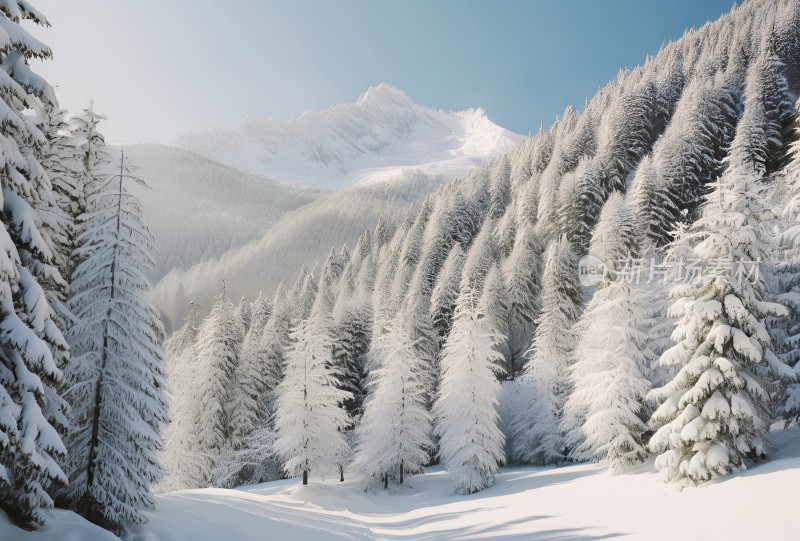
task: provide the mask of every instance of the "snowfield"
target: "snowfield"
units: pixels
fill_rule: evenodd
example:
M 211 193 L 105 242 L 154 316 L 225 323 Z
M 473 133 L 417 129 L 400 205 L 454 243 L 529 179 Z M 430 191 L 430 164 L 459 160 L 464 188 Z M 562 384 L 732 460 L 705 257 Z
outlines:
M 141 529 L 136 539 L 158 541 L 262 540 L 266 538 L 288 540 L 367 539 L 385 540 L 550 539 L 587 540 L 617 538 L 668 541 L 694 539 L 791 539 L 796 528 L 796 500 L 790 496 L 800 484 L 800 429 L 773 432 L 778 449 L 770 461 L 705 487 L 681 489 L 664 483 L 651 463 L 625 475 L 610 475 L 602 465 L 593 464 L 554 468 L 503 468 L 493 487 L 472 496 L 454 496 L 445 469 L 431 467 L 425 475 L 408 479 L 406 488 L 391 484 L 389 492 L 364 493 L 355 479 L 339 484 L 336 478 L 314 480 L 305 488 L 296 479 L 262 484 L 234 490 L 214 489 L 183 491 L 158 496 L 160 511 L 150 514 L 151 525 Z
M 133 530 L 132 541 L 243 541 L 273 539 L 284 541 L 367 540 L 459 540 L 482 539 L 525 540 L 589 540 L 618 538 L 650 541 L 699 540 L 780 540 L 796 538 L 796 500 L 792 497 L 800 483 L 800 429 L 774 430 L 772 436 L 777 448 L 770 460 L 705 487 L 681 489 L 663 483 L 651 463 L 623 475 L 610 475 L 602 465 L 593 464 L 554 468 L 503 468 L 493 487 L 472 496 L 454 496 L 445 469 L 430 468 L 425 475 L 409 478 L 405 487 L 390 485 L 389 492 L 364 493 L 356 480 L 313 479 L 306 488 L 296 478 L 232 490 L 220 489 L 187 490 L 157 496 L 159 511 L 147 513 L 151 523 Z M 70 512 L 56 510 L 48 526 L 37 532 L 26 532 L 10 526 L 4 515 L 0 514 L 0 541 L 104 541 L 114 537 Z

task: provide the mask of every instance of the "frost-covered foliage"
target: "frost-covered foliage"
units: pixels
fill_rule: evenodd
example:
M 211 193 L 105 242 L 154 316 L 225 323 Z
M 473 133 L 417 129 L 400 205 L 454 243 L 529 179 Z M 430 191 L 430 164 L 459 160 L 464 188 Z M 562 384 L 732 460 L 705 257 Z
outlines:
M 495 265 L 486 278 L 482 296 L 474 287 L 464 287 L 458 300 L 452 329 L 443 348 L 441 363 L 442 375 L 438 398 L 433 407 L 435 430 L 439 437 L 439 455 L 451 474 L 451 479 L 457 493 L 468 494 L 482 490 L 493 484 L 498 465 L 505 462 L 504 437 L 498 426 L 497 406 L 500 383 L 497 377 L 502 371 L 501 363 L 504 359 L 497 347 L 505 337 L 498 328 L 499 322 L 494 316 L 490 306 L 495 296 L 504 292 L 491 287 L 501 274 Z
M 533 464 L 606 459 L 616 472 L 642 460 L 652 450 L 672 480 L 701 482 L 725 473 L 762 454 L 765 428 L 775 419 L 794 420 L 800 408 L 797 378 L 800 283 L 797 260 L 798 172 L 792 99 L 800 93 L 800 9 L 794 0 L 750 0 L 716 22 L 691 31 L 633 70 L 623 70 L 578 111 L 570 106 L 553 125 L 427 196 L 426 188 L 407 194 L 367 186 L 342 192 L 304 209 L 273 232 L 276 236 L 210 264 L 165 278 L 170 313 L 186 314 L 189 298 L 210 297 L 225 268 L 247 268 L 229 286 L 238 294 L 247 288 L 269 291 L 273 281 L 296 279 L 290 291 L 279 290 L 259 341 L 255 341 L 256 317 L 238 347 L 253 350 L 261 369 L 235 362 L 230 377 L 249 389 L 236 438 L 222 434 L 222 456 L 210 482 L 226 485 L 253 479 L 247 471 L 267 471 L 275 455 L 285 462 L 287 474 L 353 472 L 368 487 L 419 472 L 439 458 L 454 472 L 458 492 L 473 492 L 491 484 L 497 465 L 508 459 Z M 724 277 L 684 282 L 687 259 L 698 259 L 704 268 L 735 258 L 762 259 L 762 280 L 740 283 Z M 578 257 L 588 253 L 608 265 L 606 280 L 593 290 L 579 286 Z M 292 235 L 308 235 L 314 247 L 296 246 L 286 231 L 299 223 Z M 343 232 L 331 228 L 346 221 L 347 249 L 340 249 Z M 293 260 L 269 266 L 277 251 Z M 515 379 L 506 392 L 498 393 L 502 378 Z M 294 275 L 304 257 L 310 265 Z M 383 213 L 373 232 L 363 233 Z M 354 456 L 349 438 L 357 435 Z
M 343 406 L 344 402 L 352 396 L 350 392 L 340 389 L 340 373 L 332 358 L 332 341 L 330 333 L 332 300 L 330 296 L 330 283 L 333 279 L 335 261 L 329 261 L 308 320 L 299 324 L 292 333 L 291 345 L 286 355 L 282 381 L 275 390 L 275 428 L 277 435 L 275 450 L 284 461 L 284 469 L 289 476 L 303 475 L 303 483 L 307 484 L 309 474 L 321 475 L 334 471 L 349 447 L 342 432 L 351 422 Z
M 601 283 L 574 329 L 578 339 L 569 376 L 571 392 L 564 406 L 564 418 L 561 425 L 571 460 L 586 461 L 607 458 L 611 468 L 616 471 L 645 460 L 647 453 L 643 441 L 647 431 L 644 399 L 650 388 L 649 368 L 653 355 L 648 348 L 648 333 L 652 324 L 647 311 L 648 294 L 644 288 L 617 281 Z M 636 232 L 632 213 L 618 192 L 610 197 L 603 210 L 591 242 L 590 253 L 608 264 L 611 278 L 615 278 L 627 259 L 636 255 Z
M 743 274 L 743 263 L 734 263 L 732 268 L 716 276 L 712 274 L 692 283 L 675 286 L 670 293 L 672 300 L 671 313 L 679 320 L 673 335 L 676 344 L 662 355 L 660 363 L 680 369 L 672 381 L 650 394 L 661 403 L 650 421 L 657 430 L 650 442 L 650 447 L 660 454 L 656 462 L 670 480 L 702 483 L 744 466 L 746 460 L 759 457 L 765 452 L 765 438 L 773 413 L 767 385 L 770 377 L 794 378 L 793 372 L 774 355 L 766 325 L 767 316 L 786 316 L 786 307 L 764 301 L 763 277 Z M 717 181 L 703 208 L 703 215 L 691 229 L 696 239 L 694 255 L 710 267 L 715 261 L 756 262 L 768 259 L 769 241 L 765 230 L 772 213 L 765 204 L 758 166 L 738 153 L 730 158 L 727 172 Z
M 172 335 L 164 342 L 165 370 L 168 387 L 167 397 L 171 421 L 164 431 L 164 450 L 161 455 L 161 460 L 165 470 L 164 479 L 153 489 L 159 493 L 188 488 L 202 488 L 206 485 L 211 467 L 208 454 L 201 450 L 197 436 L 200 408 L 197 391 L 198 383 L 196 341 L 200 323 L 197 311 L 192 310 L 181 328 Z
M 431 416 L 426 407 L 428 399 L 428 386 L 426 369 L 403 325 L 397 320 L 376 323 L 387 326 L 376 333 L 369 351 L 373 368 L 370 375 L 369 393 L 365 402 L 365 409 L 358 432 L 356 452 L 354 458 L 354 469 L 362 474 L 367 489 L 382 480 L 384 488 L 392 477 L 402 484 L 406 473 L 420 473 L 429 459 L 429 451 L 433 445 L 430 438 L 431 426 Z
M 43 510 L 53 505 L 52 493 L 67 482 L 62 460 L 66 450 L 61 438 L 66 424 L 66 405 L 57 388 L 62 379 L 62 370 L 69 356 L 56 313 L 66 283 L 58 269 L 63 224 L 53 218 L 59 207 L 51 182 L 40 161 L 48 145 L 46 136 L 26 112 L 35 106 L 58 107 L 53 91 L 47 82 L 30 70 L 29 60 L 50 58 L 52 51 L 29 32 L 33 25 L 48 25 L 46 18 L 26 1 L 5 0 L 0 5 L 0 24 L 3 46 L 0 52 L 0 117 L 0 145 L 3 149 L 0 159 L 3 219 L 0 228 L 0 356 L 0 504 L 12 518 L 22 523 L 41 524 L 45 518 Z
M 84 232 L 77 238 L 80 245 L 74 254 L 79 263 L 73 276 L 69 308 L 78 320 L 67 334 L 73 356 L 65 374 L 65 395 L 72 407 L 70 414 L 71 427 L 66 440 L 69 453 L 66 464 L 71 483 L 65 495 L 71 506 L 91 521 L 119 530 L 125 525 L 145 522 L 144 510 L 155 507 L 150 488 L 164 475 L 156 453 L 161 449 L 161 427 L 168 421 L 162 351 L 160 345 L 163 332 L 159 316 L 146 297 L 149 284 L 144 276 L 153 264 L 153 239 L 142 220 L 139 202 L 123 188 L 124 163 L 120 163 L 120 174 L 90 185 L 89 213 L 84 216 Z
M 198 399 L 198 416 L 197 437 L 200 451 L 208 456 L 212 465 L 230 439 L 235 378 L 241 345 L 245 335 L 243 321 L 237 315 L 236 308 L 224 291 L 209 315 L 200 326 L 197 333 L 196 352 L 196 391 Z
M 236 449 L 241 448 L 248 435 L 266 419 L 264 396 L 267 390 L 269 371 L 265 369 L 261 346 L 264 330 L 271 315 L 271 303 L 260 296 L 253 304 L 252 309 L 239 313 L 250 313 L 248 328 L 243 338 L 233 379 L 234 387 L 229 417 L 230 421 L 231 445 Z
M 511 252 L 503 264 L 502 270 L 507 291 L 505 295 L 508 307 L 508 367 L 505 375 L 511 380 L 523 369 L 526 358 L 525 353 L 529 350 L 535 328 L 535 322 L 540 310 L 540 287 L 542 263 L 542 251 L 533 226 L 524 222 L 518 232 Z
M 778 336 L 780 340 L 775 346 L 784 361 L 793 366 L 798 380 L 800 379 L 800 303 L 800 141 L 796 140 L 792 145 L 790 155 L 791 159 L 787 167 L 787 179 L 789 186 L 789 201 L 784 210 L 784 217 L 790 225 L 783 233 L 779 243 L 783 249 L 781 261 L 776 267 L 776 280 L 770 285 L 774 295 L 787 306 L 789 312 L 782 325 L 773 325 L 773 337 L 775 337 L 775 326 L 779 329 Z M 783 404 L 782 413 L 787 421 L 797 421 L 800 417 L 800 382 L 788 385 L 785 396 L 779 398 L 779 403 Z
M 536 322 L 537 326 L 529 362 L 526 367 L 522 389 L 525 394 L 524 403 L 514 416 L 512 423 L 514 457 L 518 460 L 539 464 L 559 463 L 564 460 L 565 445 L 560 426 L 562 410 L 569 388 L 567 376 L 575 343 L 575 337 L 572 328 L 578 317 L 581 301 L 577 280 L 577 261 L 565 236 L 554 242 L 548 247 L 542 282 L 542 311 Z

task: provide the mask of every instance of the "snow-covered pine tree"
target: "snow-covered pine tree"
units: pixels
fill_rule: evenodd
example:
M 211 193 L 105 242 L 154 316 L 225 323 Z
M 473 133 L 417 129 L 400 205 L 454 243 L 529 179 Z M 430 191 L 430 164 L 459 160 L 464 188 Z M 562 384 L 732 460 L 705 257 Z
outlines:
M 642 305 L 647 299 L 643 284 L 628 284 L 623 280 L 598 283 L 598 288 L 574 329 L 578 340 L 573 356 L 574 362 L 570 369 L 571 392 L 564 405 L 564 418 L 561 424 L 570 460 L 585 461 L 607 458 L 612 471 L 621 471 L 625 466 L 641 462 L 648 455 L 642 440 L 647 428 L 644 417 L 644 401 L 650 386 L 648 371 L 652 355 L 647 346 L 649 320 Z M 637 233 L 633 213 L 619 192 L 614 192 L 604 207 L 590 245 L 590 254 L 605 262 L 613 280 L 629 259 L 637 256 Z
M 261 337 L 257 354 L 262 360 L 263 374 L 265 385 L 265 390 L 269 393 L 273 392 L 282 379 L 285 355 L 290 345 L 290 335 L 294 309 L 291 300 L 284 289 L 282 284 L 279 284 L 272 305 L 272 313 L 265 326 Z
M 764 301 L 763 277 L 744 273 L 746 265 L 756 265 L 768 255 L 769 241 L 764 230 L 772 212 L 764 202 L 764 188 L 753 160 L 741 154 L 746 145 L 734 144 L 726 171 L 714 185 L 714 190 L 706 199 L 701 218 L 690 229 L 695 238 L 694 255 L 708 267 L 719 261 L 734 261 L 730 273 L 708 273 L 692 283 L 676 285 L 671 292 L 671 315 L 679 319 L 672 337 L 677 343 L 661 356 L 660 363 L 680 369 L 673 380 L 649 394 L 661 404 L 650 419 L 656 431 L 649 444 L 652 451 L 660 453 L 655 465 L 672 481 L 699 484 L 728 473 L 743 466 L 746 460 L 760 457 L 764 453 L 766 436 L 773 413 L 766 382 L 767 377 L 794 378 L 793 372 L 774 355 L 765 323 L 767 317 L 786 315 L 784 306 Z M 736 137 L 750 137 L 750 127 L 740 125 Z
M 112 158 L 108 152 L 104 137 L 98 128 L 99 123 L 106 118 L 94 111 L 94 106 L 91 102 L 88 107 L 78 114 L 70 117 L 69 124 L 71 129 L 72 143 L 76 150 L 76 157 L 79 162 L 78 175 L 75 179 L 75 202 L 70 206 L 73 219 L 78 224 L 77 235 L 82 232 L 79 217 L 87 211 L 91 187 L 100 182 L 106 173 L 105 169 L 112 163 Z
M 502 268 L 504 280 L 507 289 L 506 296 L 508 304 L 508 339 L 509 361 L 505 376 L 512 380 L 524 369 L 525 354 L 530 347 L 535 327 L 534 323 L 540 311 L 540 285 L 542 250 L 535 232 L 535 226 L 525 221 L 518 232 L 513 249 L 509 257 L 503 261 Z
M 277 432 L 275 450 L 284 460 L 284 471 L 291 476 L 302 475 L 302 484 L 307 485 L 309 473 L 324 474 L 339 468 L 339 474 L 343 475 L 343 465 L 339 458 L 348 455 L 349 446 L 342 431 L 350 424 L 350 419 L 342 404 L 353 396 L 340 388 L 340 373 L 332 358 L 331 313 L 334 298 L 332 293 L 337 271 L 330 258 L 321 275 L 319 291 L 308 318 L 298 324 L 292 333 L 292 344 L 286 357 L 283 380 L 276 389 L 275 412 L 275 428 Z
M 56 262 L 52 241 L 44 229 L 42 212 L 56 207 L 51 185 L 36 158 L 33 146 L 45 139 L 23 112 L 36 98 L 55 106 L 56 102 L 52 89 L 44 80 L 30 70 L 28 60 L 50 58 L 51 50 L 31 35 L 23 25 L 26 20 L 38 25 L 48 25 L 46 18 L 26 1 L 5 1 L 0 16 L 6 38 L 0 57 L 5 70 L 0 101 L 5 111 L 0 136 L 3 145 L 2 170 L 3 219 L 0 228 L 0 237 L 3 247 L 0 266 L 0 318 L 4 331 L 0 340 L 0 504 L 15 521 L 41 525 L 45 517 L 41 510 L 52 506 L 52 486 L 66 484 L 66 478 L 59 463 L 66 450 L 58 433 L 66 426 L 66 404 L 55 389 L 62 378 L 61 370 L 68 357 L 66 343 L 53 318 L 46 294 L 61 277 L 53 266 Z
M 39 148 L 41 165 L 48 177 L 52 187 L 56 208 L 47 213 L 51 231 L 50 235 L 54 244 L 54 262 L 65 281 L 59 292 L 61 303 L 66 300 L 66 283 L 70 278 L 74 269 L 72 253 L 77 245 L 76 238 L 77 227 L 76 218 L 87 209 L 77 207 L 83 195 L 77 190 L 83 172 L 79 167 L 79 150 L 73 143 L 71 128 L 67 118 L 68 113 L 57 106 L 42 100 L 37 100 L 38 122 L 46 140 Z M 67 327 L 65 321 L 60 328 Z
M 451 250 L 441 269 L 431 296 L 431 319 L 439 341 L 439 347 L 443 344 L 451 328 L 459 292 L 459 285 L 464 263 L 464 253 L 460 244 L 455 244 Z
M 164 343 L 165 366 L 168 389 L 167 396 L 171 421 L 164 431 L 164 450 L 160 455 L 165 471 L 165 475 L 161 482 L 153 488 L 157 492 L 168 492 L 176 490 L 200 488 L 206 486 L 210 469 L 209 456 L 200 450 L 198 437 L 199 431 L 199 409 L 202 405 L 197 394 L 198 383 L 196 369 L 197 362 L 196 343 L 200 322 L 197 310 L 192 307 L 182 327 L 170 336 Z
M 509 205 L 511 196 L 510 191 L 510 182 L 511 164 L 507 155 L 503 155 L 493 165 L 491 169 L 490 180 L 490 197 L 489 218 L 498 220 L 505 214 L 506 210 Z
M 249 330 L 253 315 L 252 312 L 252 306 L 245 296 L 242 296 L 239 303 L 236 307 L 235 312 L 235 316 L 241 323 L 245 335 Z
M 345 406 L 350 416 L 356 416 L 362 407 L 365 391 L 363 387 L 364 357 L 368 349 L 371 338 L 372 324 L 372 308 L 369 302 L 369 291 L 359 295 L 355 290 L 351 298 L 341 297 L 337 303 L 334 312 L 334 318 L 332 356 L 340 373 L 340 381 L 342 389 L 352 394 L 352 399 L 346 401 Z
M 789 200 L 782 215 L 791 225 L 781 234 L 780 243 L 784 250 L 776 267 L 772 285 L 773 293 L 790 310 L 784 322 L 773 323 L 773 338 L 777 334 L 782 342 L 774 344 L 784 362 L 793 366 L 796 377 L 800 382 L 800 140 L 796 140 L 791 147 L 786 179 L 789 187 Z M 781 408 L 780 413 L 787 422 L 800 421 L 800 383 L 789 384 L 785 396 L 777 398 Z M 796 107 L 800 108 L 800 100 Z
M 631 186 L 631 200 L 639 223 L 644 227 L 648 242 L 659 249 L 669 243 L 676 223 L 681 222 L 689 223 L 694 219 L 701 196 L 707 191 L 707 185 L 721 172 L 721 161 L 733 137 L 736 117 L 736 83 L 720 74 L 713 76 L 696 78 L 686 88 L 677 106 L 672 120 L 653 148 L 651 155 L 639 165 Z
M 495 264 L 486 278 L 483 295 L 471 287 L 464 287 L 459 296 L 452 328 L 442 351 L 441 364 L 442 373 L 439 394 L 432 411 L 435 419 L 435 431 L 439 436 L 439 455 L 450 472 L 456 492 L 466 494 L 477 492 L 492 485 L 499 465 L 505 461 L 504 437 L 498 426 L 497 408 L 500 385 L 497 376 L 503 372 L 501 365 L 504 359 L 498 348 L 504 337 L 491 305 L 502 292 L 501 273 Z
M 85 230 L 78 239 L 80 245 L 75 254 L 80 263 L 74 272 L 69 306 L 79 321 L 67 332 L 74 358 L 66 370 L 65 396 L 71 403 L 71 428 L 66 439 L 69 452 L 67 467 L 71 482 L 66 495 L 74 508 L 92 521 L 119 531 L 126 525 L 146 522 L 142 511 L 155 506 L 150 487 L 161 479 L 163 472 L 157 456 L 162 444 L 161 427 L 168 421 L 161 340 L 163 331 L 158 314 L 145 296 L 149 286 L 145 274 L 153 267 L 153 239 L 141 216 L 139 201 L 124 189 L 123 179 L 127 177 L 123 153 L 120 160 L 119 174 L 91 186 L 92 194 L 87 202 L 92 210 L 85 218 Z
M 236 309 L 224 290 L 198 329 L 196 347 L 197 395 L 198 403 L 198 450 L 209 457 L 209 463 L 212 468 L 221 451 L 228 443 L 231 436 L 231 428 L 230 424 L 235 374 L 244 333 L 243 323 L 236 315 Z M 211 471 L 202 473 L 208 482 Z
M 548 464 L 559 463 L 564 460 L 564 439 L 560 429 L 562 410 L 568 387 L 567 375 L 575 342 L 572 327 L 580 314 L 581 298 L 578 283 L 577 261 L 565 236 L 558 240 L 552 241 L 547 251 L 542 283 L 542 310 L 536 321 L 537 326 L 534 341 L 521 383 L 521 390 L 524 394 L 523 401 L 511 420 L 512 452 L 516 460 L 534 464 Z
M 273 420 L 275 409 L 275 390 L 282 378 L 285 355 L 290 345 L 290 332 L 295 309 L 282 284 L 279 285 L 272 303 L 272 311 L 256 344 L 246 345 L 256 336 L 251 334 L 257 323 L 255 317 L 242 351 L 242 362 L 248 354 L 259 360 L 259 379 L 263 387 L 256 406 L 258 413 L 254 429 L 244 437 L 238 448 L 229 445 L 221 454 L 211 474 L 212 486 L 228 487 L 265 482 L 280 478 L 283 474 L 283 461 L 276 455 L 274 444 L 276 437 Z M 245 352 L 252 347 L 252 353 Z
M 260 355 L 261 351 L 260 346 L 265 327 L 271 315 L 272 306 L 268 300 L 259 295 L 250 308 L 250 323 L 240 348 L 240 352 L 234 375 L 234 387 L 229 418 L 232 448 L 238 449 L 242 447 L 246 438 L 262 423 L 266 416 L 265 406 L 266 380 L 267 372 L 264 368 L 264 360 Z
M 560 232 L 569 239 L 575 252 L 581 255 L 585 254 L 589 244 L 592 230 L 597 221 L 607 194 L 605 188 L 608 181 L 606 177 L 606 170 L 598 160 L 583 157 L 574 171 L 564 177 L 560 194 L 561 202 L 559 212 Z
M 420 473 L 429 459 L 429 451 L 433 445 L 430 438 L 431 426 L 431 417 L 427 409 L 428 396 L 427 365 L 419 358 L 405 327 L 396 318 L 383 323 L 386 327 L 376 334 L 370 347 L 369 356 L 374 358 L 370 364 L 376 367 L 370 374 L 369 387 L 370 393 L 365 402 L 365 409 L 360 425 L 357 429 L 357 444 L 353 464 L 354 470 L 361 474 L 367 490 L 381 481 L 386 489 L 390 478 L 395 478 L 402 484 L 407 473 Z

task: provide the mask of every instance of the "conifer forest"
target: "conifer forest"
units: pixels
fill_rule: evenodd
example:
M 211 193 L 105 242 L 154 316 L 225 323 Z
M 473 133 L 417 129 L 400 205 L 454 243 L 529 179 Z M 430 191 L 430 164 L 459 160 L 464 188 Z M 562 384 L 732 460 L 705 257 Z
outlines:
M 173 145 L 108 143 L 103 126 L 114 125 L 86 83 L 84 106 L 70 111 L 60 105 L 61 86 L 40 75 L 62 60 L 44 41 L 58 23 L 32 5 L 53 0 L 0 0 L 0 493 L 0 540 L 157 541 L 371 539 L 795 539 L 800 463 L 800 1 L 747 0 L 667 41 L 636 64 L 605 75 L 605 84 L 562 112 L 525 136 L 500 126 L 488 109 L 428 108 L 386 82 L 371 87 L 356 100 L 282 120 L 249 116 L 239 130 L 190 131 Z M 265 8 L 258 1 L 214 5 L 218 17 Z M 210 77 L 233 77 L 226 69 L 207 65 Z M 331 9 L 354 10 L 359 4 L 343 0 Z M 508 2 L 490 8 L 512 11 L 525 3 Z M 555 7 L 543 1 L 526 6 L 534 12 Z M 610 12 L 626 9 L 616 0 L 602 4 Z M 536 87 L 524 99 L 537 101 Z

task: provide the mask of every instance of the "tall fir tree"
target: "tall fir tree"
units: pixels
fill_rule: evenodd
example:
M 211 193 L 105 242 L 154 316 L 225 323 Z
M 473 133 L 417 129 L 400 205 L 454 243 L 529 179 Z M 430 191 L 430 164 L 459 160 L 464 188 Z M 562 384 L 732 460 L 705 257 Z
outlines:
M 232 448 L 242 448 L 246 439 L 266 417 L 266 404 L 265 397 L 268 373 L 265 369 L 260 346 L 265 327 L 271 315 L 272 305 L 260 295 L 250 308 L 250 323 L 241 343 L 239 357 L 234 374 L 234 387 L 229 418 Z
M 231 437 L 231 415 L 235 376 L 241 346 L 244 336 L 244 327 L 241 319 L 236 316 L 236 309 L 224 290 L 200 326 L 197 334 L 196 351 L 197 358 L 196 367 L 198 374 L 197 401 L 199 399 L 197 433 L 199 451 L 208 457 L 207 463 L 211 468 L 215 465 L 220 453 L 229 442 Z M 212 472 L 208 471 L 203 474 L 207 482 Z
M 0 338 L 0 504 L 14 520 L 29 524 L 40 524 L 46 519 L 42 510 L 51 507 L 54 488 L 65 484 L 67 479 L 59 464 L 66 450 L 60 436 L 66 424 L 66 404 L 57 391 L 68 356 L 66 342 L 56 324 L 53 310 L 49 305 L 47 292 L 63 281 L 58 272 L 53 240 L 48 235 L 41 213 L 57 207 L 50 182 L 37 159 L 34 145 L 45 143 L 44 138 L 24 113 L 38 98 L 53 107 L 57 104 L 52 88 L 40 77 L 30 70 L 29 60 L 51 58 L 51 50 L 31 35 L 24 24 L 25 20 L 40 25 L 48 25 L 46 18 L 25 0 L 3 2 L 0 18 L 6 42 L 0 54 L 3 70 L 2 92 L 3 122 L 0 128 L 0 139 L 3 145 L 2 170 L 3 217 L 0 236 L 3 247 L 0 263 L 0 306 L 3 331 Z
M 560 427 L 563 405 L 568 393 L 568 381 L 567 376 L 575 343 L 572 327 L 580 314 L 581 298 L 578 283 L 577 261 L 566 237 L 550 244 L 547 253 L 542 282 L 542 310 L 536 322 L 537 327 L 530 358 L 521 382 L 524 398 L 519 410 L 515 412 L 511 423 L 513 456 L 520 461 L 535 464 L 550 464 L 563 462 L 565 449 L 564 439 Z
M 348 455 L 349 446 L 343 433 L 350 423 L 350 418 L 343 406 L 344 402 L 352 397 L 351 393 L 341 389 L 341 374 L 332 357 L 331 314 L 334 299 L 332 290 L 338 272 L 330 257 L 321 276 L 319 291 L 308 318 L 297 325 L 292 334 L 292 345 L 286 357 L 283 380 L 276 389 L 275 414 L 275 427 L 277 434 L 275 449 L 284 460 L 284 471 L 291 476 L 302 475 L 302 484 L 308 484 L 309 474 L 324 474 L 338 469 L 343 476 L 341 457 Z
M 575 333 L 578 340 L 570 373 L 571 392 L 565 403 L 562 425 L 570 460 L 585 461 L 607 458 L 610 468 L 616 472 L 643 460 L 648 456 L 643 441 L 647 429 L 644 404 L 646 395 L 650 388 L 649 367 L 653 355 L 647 348 L 650 319 L 643 304 L 648 300 L 644 284 L 629 284 L 624 276 L 619 276 L 637 255 L 637 233 L 633 214 L 620 193 L 614 192 L 605 205 L 591 243 L 590 254 L 605 262 L 610 272 L 606 282 L 600 282 L 588 306 L 575 326 Z
M 500 383 L 497 376 L 501 374 L 503 357 L 498 348 L 504 338 L 500 329 L 500 323 L 490 305 L 503 293 L 502 286 L 496 287 L 500 274 L 499 269 L 494 265 L 486 278 L 483 295 L 471 287 L 464 287 L 459 295 L 453 327 L 444 346 L 441 362 L 442 380 L 438 398 L 434 405 L 435 431 L 440 437 L 439 454 L 451 475 L 451 481 L 457 493 L 468 494 L 480 491 L 492 485 L 499 465 L 505 461 L 504 437 L 498 426 L 499 417 L 497 411 Z
M 427 368 L 423 360 L 419 358 L 406 328 L 396 318 L 383 323 L 387 327 L 378 332 L 370 347 L 369 355 L 374 358 L 371 364 L 375 367 L 370 375 L 369 395 L 366 400 L 364 414 L 357 432 L 358 439 L 354 459 L 354 469 L 361 474 L 365 488 L 371 488 L 381 481 L 385 489 L 391 477 L 403 484 L 406 474 L 420 473 L 429 459 L 429 451 L 433 446 L 430 436 L 431 428 L 431 417 L 427 409 L 428 395 Z
M 744 466 L 747 459 L 754 459 L 764 454 L 766 434 L 773 415 L 766 378 L 776 377 L 793 378 L 793 372 L 774 355 L 765 323 L 768 316 L 786 316 L 786 310 L 783 306 L 765 301 L 763 278 L 744 272 L 746 265 L 757 265 L 766 258 L 769 243 L 765 227 L 773 215 L 764 202 L 764 186 L 755 163 L 737 152 L 729 159 L 727 171 L 716 183 L 704 206 L 702 217 L 690 230 L 694 237 L 694 256 L 709 267 L 717 261 L 733 261 L 728 273 L 708 273 L 692 283 L 676 285 L 669 294 L 672 300 L 671 314 L 679 320 L 672 337 L 677 343 L 661 356 L 660 363 L 678 369 L 677 375 L 663 387 L 651 391 L 650 396 L 661 404 L 650 419 L 655 432 L 649 443 L 650 448 L 659 454 L 655 464 L 671 481 L 696 484 L 705 482 Z
M 66 494 L 73 507 L 90 520 L 121 532 L 126 525 L 146 522 L 143 511 L 156 506 L 150 489 L 164 475 L 157 456 L 162 444 L 161 427 L 168 422 L 162 350 L 160 346 L 163 330 L 158 314 L 147 298 L 148 283 L 145 275 L 153 266 L 154 240 L 143 220 L 140 203 L 124 188 L 123 179 L 128 178 L 122 153 L 117 175 L 91 186 L 90 208 L 75 256 L 80 262 L 74 273 L 69 307 L 78 320 L 67 333 L 74 357 L 66 372 L 65 395 L 71 403 L 71 429 L 67 438 L 69 453 L 67 464 L 71 484 Z
M 539 314 L 540 309 L 542 250 L 533 225 L 525 222 L 521 227 L 516 237 L 513 249 L 509 257 L 503 261 L 502 268 L 508 303 L 508 338 L 509 356 L 506 377 L 513 380 L 523 370 L 525 362 L 525 354 L 530 347 L 535 329 L 535 321 Z

